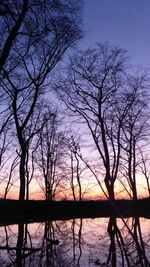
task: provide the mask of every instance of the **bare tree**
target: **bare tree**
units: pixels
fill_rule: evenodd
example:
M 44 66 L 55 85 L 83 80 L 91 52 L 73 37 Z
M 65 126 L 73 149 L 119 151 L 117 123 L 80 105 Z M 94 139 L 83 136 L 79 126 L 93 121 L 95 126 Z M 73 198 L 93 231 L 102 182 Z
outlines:
M 11 104 L 16 130 L 18 140 L 20 148 L 20 188 L 19 199 L 22 200 L 25 198 L 25 185 L 26 181 L 25 174 L 25 169 L 26 159 L 31 141 L 33 137 L 39 130 L 37 123 L 34 126 L 32 118 L 36 109 L 38 109 L 38 102 L 45 91 L 46 86 L 48 86 L 48 76 L 56 65 L 62 58 L 65 51 L 70 47 L 82 36 L 78 24 L 78 11 L 80 10 L 80 6 L 74 0 L 70 3 L 67 1 L 37 1 L 33 0 L 28 2 L 27 0 L 23 2 L 27 10 L 23 20 L 21 28 L 18 29 L 16 33 L 17 37 L 12 43 L 10 49 L 8 49 L 9 55 L 5 56 L 5 62 L 7 56 L 7 61 L 3 67 L 3 79 L 1 80 L 3 91 L 7 96 Z M 12 8 L 16 10 L 17 14 L 20 14 L 20 10 L 25 9 L 19 1 L 12 1 Z M 5 20 L 3 20 L 2 37 L 9 32 L 9 17 Z M 12 12 L 11 13 L 11 19 L 16 20 Z M 3 30 L 7 27 L 7 31 Z
M 14 174 L 16 170 L 17 165 L 18 167 L 19 162 L 18 160 L 19 156 L 17 155 L 12 161 L 10 167 L 9 174 L 8 172 L 8 177 L 7 177 L 4 179 L 8 182 L 7 183 L 5 189 L 4 195 L 4 199 L 6 199 L 9 192 L 12 187 L 18 179 L 18 176 L 16 175 L 15 179 L 12 179 Z M 6 179 L 7 178 L 7 181 Z
M 0 176 L 1 174 L 0 182 L 3 188 L 4 187 L 6 183 L 6 186 L 4 194 L 4 198 L 6 198 L 8 192 L 11 187 L 14 183 L 16 179 L 11 180 L 13 171 L 16 165 L 15 163 L 15 159 L 13 159 L 12 146 L 13 138 L 11 134 L 12 130 L 12 124 L 10 119 L 11 117 L 12 116 L 7 114 L 8 116 L 1 117 L 0 124 Z
M 71 179 L 70 184 L 71 182 L 71 188 L 73 196 L 75 202 L 77 197 L 80 202 L 82 199 L 82 183 L 81 181 L 82 175 L 83 170 L 84 172 L 85 166 L 83 168 L 81 165 L 82 162 L 79 155 L 80 153 L 80 149 L 79 142 L 75 140 L 76 139 L 72 136 L 69 143 L 69 149 L 70 163 Z M 78 196 L 76 196 L 76 192 L 78 189 Z M 76 184 L 77 182 L 77 186 Z
M 140 151 L 141 157 L 141 163 L 139 167 L 140 167 L 140 171 L 141 173 L 144 177 L 146 181 L 146 185 L 147 185 L 146 189 L 148 192 L 149 197 L 150 195 L 150 160 L 148 156 L 149 155 L 144 155 L 142 151 Z
M 129 107 L 125 105 L 123 109 L 118 111 L 118 106 L 119 92 L 122 92 L 123 76 L 126 61 L 125 52 L 121 49 L 108 46 L 108 44 L 99 44 L 97 48 L 92 50 L 90 49 L 77 55 L 72 59 L 68 69 L 68 73 L 67 78 L 62 79 L 60 82 L 60 86 L 56 85 L 56 89 L 57 89 L 61 98 L 69 109 L 80 117 L 87 125 L 94 142 L 97 150 L 102 160 L 105 171 L 105 178 L 104 176 L 105 183 L 108 193 L 110 199 L 114 199 L 114 184 L 118 174 L 120 159 L 121 148 L 120 143 L 121 138 L 123 121 Z
M 40 183 L 45 195 L 46 200 L 54 200 L 55 198 L 63 176 L 63 169 L 62 169 L 64 158 L 65 160 L 65 154 L 66 141 L 65 136 L 63 132 L 59 130 L 59 121 L 57 117 L 57 112 L 51 112 L 49 108 L 48 109 L 47 114 L 50 113 L 49 119 L 42 128 L 39 134 L 39 139 L 37 139 L 38 145 L 36 152 L 35 158 L 36 164 L 39 168 L 42 178 L 42 183 Z M 44 187 L 42 186 L 43 182 L 43 177 L 44 179 Z
M 123 130 L 122 144 L 124 152 L 123 155 L 124 160 L 122 162 L 124 170 L 123 174 L 126 178 L 128 183 L 131 196 L 133 199 L 137 199 L 138 196 L 137 191 L 137 178 L 139 170 L 139 165 L 141 165 L 141 152 L 147 143 L 147 138 L 149 134 L 149 126 L 148 119 L 149 121 L 148 110 L 148 96 L 146 90 L 146 79 L 145 75 L 137 77 L 132 77 L 128 78 L 129 87 L 129 91 L 124 93 L 125 100 L 127 103 L 131 103 L 130 107 L 124 121 Z
M 71 57 L 69 67 L 67 67 L 67 74 L 60 77 L 60 81 L 54 87 L 57 91 L 59 96 L 64 102 L 68 109 L 83 122 L 84 122 L 94 142 L 97 151 L 101 159 L 100 166 L 103 164 L 104 176 L 105 185 L 108 193 L 109 199 L 114 199 L 114 185 L 120 174 L 120 169 L 123 163 L 123 153 L 125 152 L 126 142 L 129 146 L 128 133 L 125 139 L 125 127 L 129 129 L 129 124 L 135 124 L 134 120 L 136 120 L 136 125 L 137 125 L 139 118 L 143 114 L 141 110 L 144 106 L 144 93 L 147 88 L 147 83 L 146 76 L 134 77 L 127 75 L 127 58 L 124 51 L 117 47 L 111 47 L 107 43 L 103 44 L 99 44 L 97 48 L 79 52 L 76 56 Z M 137 139 L 136 144 L 142 136 L 144 123 L 138 129 L 135 138 Z M 128 173 L 129 175 L 131 162 L 128 161 Z M 132 185 L 132 191 L 135 190 L 136 184 Z M 140 100 L 140 94 L 143 95 L 143 100 Z M 135 96 L 134 87 L 138 94 Z M 131 160 L 135 161 L 135 154 Z M 135 170 L 132 170 L 132 174 L 135 175 Z M 132 147 L 136 153 L 134 146 L 132 142 Z M 135 177 L 129 181 L 135 180 Z M 134 129 L 138 126 L 134 126 Z M 134 152 L 132 151 L 130 155 Z

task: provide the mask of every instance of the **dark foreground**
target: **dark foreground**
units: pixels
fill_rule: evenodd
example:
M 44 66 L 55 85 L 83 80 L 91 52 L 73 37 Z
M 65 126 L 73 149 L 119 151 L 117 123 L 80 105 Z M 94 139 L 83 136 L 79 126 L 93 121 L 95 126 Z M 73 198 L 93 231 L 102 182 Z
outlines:
M 129 200 L 117 200 L 112 202 L 107 200 L 74 202 L 72 201 L 34 201 L 30 200 L 28 201 L 8 200 L 0 199 L 0 225 L 6 224 L 10 224 L 22 222 L 35 222 L 49 220 L 49 221 L 58 220 L 66 220 L 76 218 L 85 218 L 108 217 L 121 217 L 125 218 L 130 217 L 141 217 L 150 218 L 150 198 L 144 198 L 146 199 L 135 200 L 137 201 Z

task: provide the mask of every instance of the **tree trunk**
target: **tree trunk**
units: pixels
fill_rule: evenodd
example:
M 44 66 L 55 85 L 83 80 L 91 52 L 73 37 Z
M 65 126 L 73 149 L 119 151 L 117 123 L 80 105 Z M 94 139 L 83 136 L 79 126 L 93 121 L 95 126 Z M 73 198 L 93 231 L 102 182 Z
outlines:
M 23 254 L 23 245 L 24 241 L 23 243 L 24 239 L 24 224 L 19 224 L 18 227 L 18 237 L 17 241 L 16 254 L 16 266 L 22 266 L 22 260 L 24 255 Z
M 111 177 L 110 176 L 106 176 L 105 179 L 105 184 L 108 194 L 110 200 L 114 200 L 115 199 L 114 190 L 114 184 L 111 180 Z
M 132 188 L 133 200 L 137 200 L 137 190 L 136 185 L 133 181 L 132 184 Z
M 116 218 L 112 218 L 110 217 L 108 225 L 108 229 L 107 229 L 110 239 L 109 255 L 108 256 L 107 263 L 108 265 L 111 261 L 113 267 L 114 267 L 118 266 L 115 264 L 117 264 L 116 251 L 116 245 L 115 241 L 116 233 Z
M 20 166 L 19 170 L 20 178 L 20 189 L 19 196 L 19 200 L 24 200 L 25 198 L 25 184 L 26 186 L 25 179 L 26 181 L 25 176 L 25 169 L 26 153 L 26 148 L 24 147 L 21 152 L 20 159 Z
M 29 198 L 29 182 L 27 180 L 26 187 L 26 200 L 30 199 Z

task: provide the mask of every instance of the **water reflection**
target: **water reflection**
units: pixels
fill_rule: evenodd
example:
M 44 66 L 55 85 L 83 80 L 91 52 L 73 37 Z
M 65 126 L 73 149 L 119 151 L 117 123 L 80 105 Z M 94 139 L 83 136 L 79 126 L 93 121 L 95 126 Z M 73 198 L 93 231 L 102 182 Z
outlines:
M 115 267 L 117 266 L 117 262 L 119 262 L 121 266 L 150 266 L 148 258 L 146 252 L 146 247 L 150 246 L 149 240 L 145 240 L 146 236 L 144 234 L 142 237 L 142 233 L 141 224 L 139 218 L 134 218 L 130 219 L 130 227 L 125 221 L 123 226 L 119 229 L 116 218 L 110 218 L 108 225 L 108 231 L 110 238 L 110 243 L 108 256 L 107 260 L 107 264 L 111 263 L 110 264 Z
M 99 218 L 95 219 L 75 219 L 67 221 L 57 221 L 41 223 L 27 224 L 23 224 L 8 226 L 0 226 L 0 266 L 15 266 L 19 267 L 26 266 L 54 266 L 65 267 L 104 266 L 111 267 L 128 266 L 144 266 L 142 267 L 150 266 L 150 220 L 142 218 L 130 218 L 122 220 L 123 219 L 109 218 Z

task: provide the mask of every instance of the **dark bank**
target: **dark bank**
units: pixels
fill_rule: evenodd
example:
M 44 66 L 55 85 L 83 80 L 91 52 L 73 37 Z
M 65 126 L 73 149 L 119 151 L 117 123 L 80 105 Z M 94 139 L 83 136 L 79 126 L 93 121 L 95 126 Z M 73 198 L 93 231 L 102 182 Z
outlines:
M 0 224 L 2 225 L 6 223 L 10 224 L 22 222 L 31 222 L 49 220 L 51 221 L 56 220 L 65 220 L 77 218 L 87 218 L 110 217 L 126 218 L 129 217 L 143 217 L 150 218 L 150 198 L 146 198 L 138 200 L 117 200 L 111 201 L 107 200 L 87 201 L 41 201 L 27 200 L 23 201 L 13 200 L 0 200 Z

